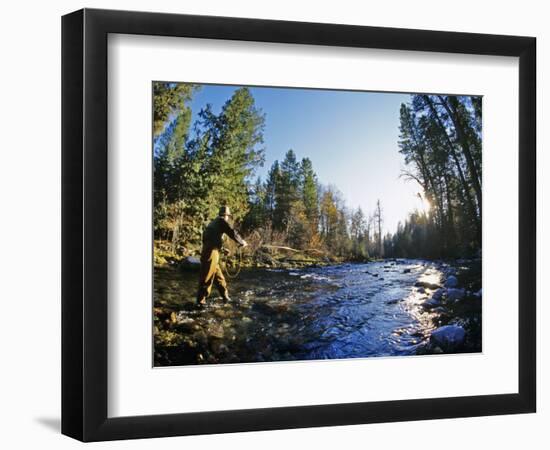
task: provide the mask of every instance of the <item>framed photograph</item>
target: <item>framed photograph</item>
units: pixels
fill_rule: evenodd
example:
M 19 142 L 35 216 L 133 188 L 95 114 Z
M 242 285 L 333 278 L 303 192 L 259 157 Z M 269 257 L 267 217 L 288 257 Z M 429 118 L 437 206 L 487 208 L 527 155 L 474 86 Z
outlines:
M 535 281 L 536 181 L 536 39 L 523 37 L 231 18 L 83 9 L 62 19 L 62 433 L 83 441 L 94 441 L 536 412 L 536 285 Z

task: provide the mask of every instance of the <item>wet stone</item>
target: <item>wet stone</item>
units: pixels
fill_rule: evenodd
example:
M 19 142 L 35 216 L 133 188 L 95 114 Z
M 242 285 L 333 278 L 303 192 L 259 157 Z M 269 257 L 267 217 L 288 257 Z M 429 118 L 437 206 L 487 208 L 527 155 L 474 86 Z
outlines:
M 433 308 L 434 308 L 440 305 L 440 303 L 437 299 L 432 297 L 433 298 L 430 298 L 422 304 L 423 307 L 428 309 Z
M 218 309 L 214 311 L 214 315 L 219 318 L 225 318 L 229 316 L 230 314 L 230 312 L 226 310 L 222 309 Z
M 450 288 L 456 288 L 458 285 L 458 280 L 456 276 L 452 275 L 450 275 L 449 277 L 448 275 L 445 285 L 445 287 Z
M 215 338 L 220 338 L 220 339 L 224 337 L 224 329 L 222 325 L 218 324 L 212 324 L 207 330 L 208 335 Z
M 439 346 L 445 349 L 453 350 L 463 344 L 466 336 L 466 333 L 463 327 L 456 325 L 445 325 L 435 330 L 431 335 L 431 339 L 434 344 Z
M 424 288 L 433 290 L 437 289 L 441 287 L 439 284 L 425 281 L 422 281 L 420 280 L 415 283 L 415 287 Z

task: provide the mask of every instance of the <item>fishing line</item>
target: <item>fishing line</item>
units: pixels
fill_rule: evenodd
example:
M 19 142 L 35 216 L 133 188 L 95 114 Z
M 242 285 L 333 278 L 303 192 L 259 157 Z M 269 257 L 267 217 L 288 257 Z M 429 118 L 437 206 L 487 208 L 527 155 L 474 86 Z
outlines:
M 237 257 L 238 262 L 236 266 L 236 270 L 233 272 L 230 271 L 228 267 L 226 259 L 227 259 L 227 255 L 223 259 L 223 270 L 228 278 L 233 279 L 235 279 L 239 274 L 242 268 L 242 251 L 240 247 L 237 250 L 238 259 Z

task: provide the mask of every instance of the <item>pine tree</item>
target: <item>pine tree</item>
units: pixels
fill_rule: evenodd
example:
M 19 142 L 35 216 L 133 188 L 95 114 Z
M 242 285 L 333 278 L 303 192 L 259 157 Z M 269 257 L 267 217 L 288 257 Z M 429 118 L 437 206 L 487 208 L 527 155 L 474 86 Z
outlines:
M 337 200 L 335 191 L 332 187 L 328 187 L 321 195 L 320 208 L 320 225 L 321 233 L 327 249 L 333 252 L 337 251 L 339 226 L 338 227 L 339 215 L 339 211 L 337 205 Z
M 282 231 L 288 234 L 291 222 L 291 211 L 294 204 L 299 198 L 300 174 L 300 165 L 297 161 L 294 151 L 291 149 L 287 151 L 284 159 L 280 165 L 279 175 L 275 187 L 275 207 L 273 221 L 274 229 Z
M 186 157 L 186 143 L 188 135 L 191 113 L 189 109 L 185 107 L 177 116 L 167 128 L 158 143 L 154 158 L 154 202 L 155 206 L 154 223 L 155 234 L 171 240 L 173 249 L 176 247 L 181 226 L 184 202 L 181 201 L 181 191 L 184 181 L 183 177 L 185 172 L 184 162 Z
M 261 182 L 261 178 L 257 177 L 256 181 L 251 187 L 249 194 L 249 210 L 244 220 L 243 228 L 247 230 L 254 230 L 265 226 L 267 219 L 266 215 L 267 209 L 265 204 L 266 200 L 266 190 L 265 185 Z
M 367 259 L 369 256 L 367 245 L 368 245 L 367 230 L 367 223 L 362 209 L 359 206 L 356 211 L 352 212 L 350 223 L 350 236 L 352 244 L 351 252 L 354 259 L 361 260 Z
M 208 107 L 200 113 L 201 121 L 199 125 L 202 134 L 209 136 L 208 158 L 203 168 L 203 175 L 208 181 L 208 208 L 205 212 L 206 217 L 214 217 L 220 205 L 224 204 L 230 207 L 236 220 L 243 219 L 248 209 L 248 184 L 257 167 L 263 164 L 264 158 L 263 140 L 264 116 L 255 106 L 254 99 L 248 88 L 240 88 L 234 92 L 233 96 L 225 103 L 220 114 L 216 116 Z
M 318 222 L 319 206 L 317 179 L 311 160 L 308 158 L 303 158 L 301 164 L 300 170 L 301 182 L 301 193 L 306 215 L 312 230 L 316 230 Z
M 265 200 L 264 204 L 265 210 L 265 217 L 269 222 L 270 228 L 273 224 L 276 205 L 277 188 L 279 184 L 280 172 L 279 164 L 277 160 L 275 160 L 270 169 L 268 173 L 267 179 L 265 183 Z
M 177 115 L 189 107 L 185 106 L 191 100 L 193 93 L 198 87 L 192 84 L 182 83 L 153 82 L 153 131 L 154 137 L 158 137 L 164 130 L 172 115 Z

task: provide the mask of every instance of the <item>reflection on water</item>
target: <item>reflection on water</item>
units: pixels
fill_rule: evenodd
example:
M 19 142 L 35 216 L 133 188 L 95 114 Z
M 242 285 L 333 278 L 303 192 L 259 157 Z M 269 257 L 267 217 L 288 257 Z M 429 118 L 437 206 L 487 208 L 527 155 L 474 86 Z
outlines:
M 223 305 L 213 293 L 206 308 L 198 311 L 193 304 L 198 273 L 169 269 L 156 269 L 155 274 L 155 365 L 324 359 L 416 354 L 417 348 L 426 343 L 432 330 L 446 322 L 445 314 L 439 309 L 426 309 L 421 305 L 440 285 L 442 278 L 440 266 L 432 262 L 411 260 L 396 260 L 359 264 L 352 264 L 297 270 L 243 270 L 238 279 L 230 282 L 231 304 Z

